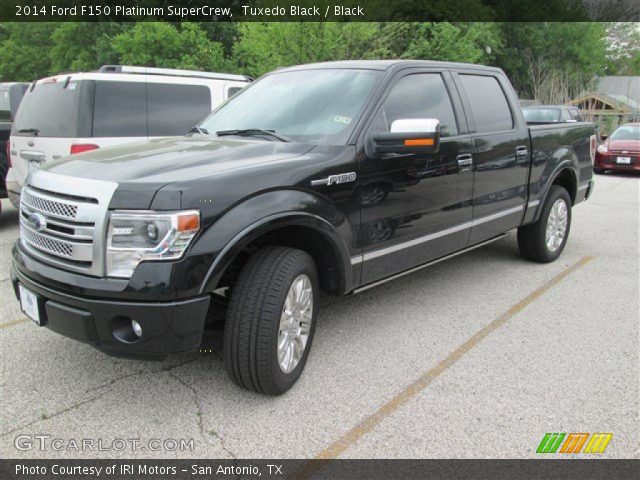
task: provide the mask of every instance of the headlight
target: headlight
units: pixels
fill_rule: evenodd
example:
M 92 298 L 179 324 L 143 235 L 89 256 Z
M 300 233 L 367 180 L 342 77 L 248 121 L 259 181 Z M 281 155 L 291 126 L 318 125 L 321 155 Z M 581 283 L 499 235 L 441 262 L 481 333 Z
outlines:
M 602 154 L 606 154 L 608 151 L 608 149 L 606 145 L 602 144 L 597 146 L 597 151 Z
M 107 236 L 107 249 L 106 253 L 107 275 L 111 277 L 130 278 L 138 264 L 143 261 L 171 260 L 180 258 L 184 253 L 200 227 L 200 213 L 196 210 L 175 212 L 129 211 L 116 211 L 111 213 Z

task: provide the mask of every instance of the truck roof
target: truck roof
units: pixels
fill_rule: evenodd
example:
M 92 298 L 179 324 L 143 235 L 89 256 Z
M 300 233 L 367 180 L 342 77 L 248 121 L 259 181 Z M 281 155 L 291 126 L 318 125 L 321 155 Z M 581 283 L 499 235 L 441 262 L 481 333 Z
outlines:
M 407 68 L 408 67 L 425 67 L 452 68 L 460 68 L 482 70 L 494 72 L 502 72 L 502 70 L 496 67 L 491 67 L 482 65 L 452 62 L 445 62 L 426 60 L 344 60 L 342 61 L 322 62 L 286 67 L 277 70 L 278 72 L 300 70 L 341 68 L 339 69 L 353 69 L 386 70 Z

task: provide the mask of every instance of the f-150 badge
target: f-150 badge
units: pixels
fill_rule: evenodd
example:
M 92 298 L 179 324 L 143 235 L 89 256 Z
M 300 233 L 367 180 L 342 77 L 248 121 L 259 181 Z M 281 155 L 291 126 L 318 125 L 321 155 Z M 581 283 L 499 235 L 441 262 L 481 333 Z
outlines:
M 311 186 L 317 186 L 324 185 L 328 186 L 336 184 L 347 183 L 352 182 L 356 180 L 356 172 L 350 172 L 348 173 L 340 173 L 342 174 L 331 175 L 326 178 L 311 181 Z

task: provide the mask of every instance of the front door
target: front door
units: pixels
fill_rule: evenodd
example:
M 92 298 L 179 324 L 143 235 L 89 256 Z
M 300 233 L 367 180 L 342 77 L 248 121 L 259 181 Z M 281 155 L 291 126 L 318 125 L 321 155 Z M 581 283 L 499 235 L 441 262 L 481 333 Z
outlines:
M 356 195 L 361 208 L 361 220 L 358 231 L 358 242 L 362 250 L 362 284 L 367 284 L 424 263 L 465 247 L 467 243 L 472 215 L 473 171 L 467 164 L 473 149 L 472 138 L 468 136 L 457 96 L 451 94 L 454 89 L 447 73 L 421 71 L 403 74 L 389 90 L 368 131 L 367 137 L 376 132 L 389 131 L 391 124 L 398 119 L 432 118 L 439 119 L 441 135 L 440 147 L 438 153 L 376 156 L 367 147 L 358 162 L 358 184 Z

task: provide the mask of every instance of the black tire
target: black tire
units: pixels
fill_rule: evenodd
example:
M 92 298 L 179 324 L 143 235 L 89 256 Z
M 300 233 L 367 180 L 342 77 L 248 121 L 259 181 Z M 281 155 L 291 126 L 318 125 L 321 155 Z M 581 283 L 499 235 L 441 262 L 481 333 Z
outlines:
M 563 251 L 570 233 L 571 219 L 571 200 L 569 194 L 563 187 L 556 185 L 552 185 L 551 189 L 543 206 L 539 219 L 534 223 L 519 228 L 517 237 L 519 249 L 523 257 L 529 260 L 544 263 L 548 263 L 557 259 Z M 565 202 L 567 210 L 567 222 L 565 234 L 559 247 L 554 251 L 548 248 L 546 241 L 546 230 L 552 206 L 559 198 Z
M 227 311 L 224 330 L 223 355 L 226 368 L 232 380 L 240 386 L 251 391 L 272 395 L 282 394 L 292 387 L 302 373 L 310 350 L 315 330 L 319 292 L 318 274 L 315 264 L 310 256 L 304 251 L 283 247 L 265 247 L 250 257 L 235 283 Z M 294 280 L 304 273 L 311 282 L 313 303 L 310 330 L 305 349 L 297 366 L 289 373 L 285 373 L 278 362 L 277 349 L 280 321 L 286 297 Z
M 604 169 L 596 168 L 594 166 L 594 173 L 597 174 L 602 174 L 606 171 Z

